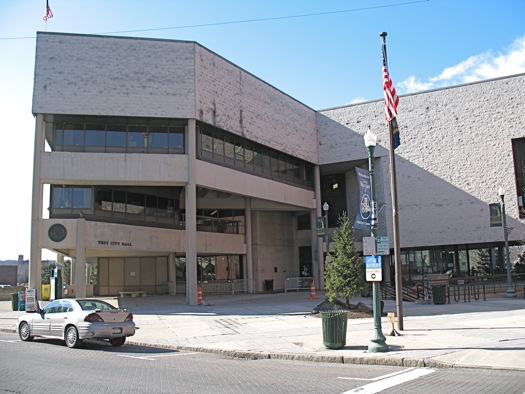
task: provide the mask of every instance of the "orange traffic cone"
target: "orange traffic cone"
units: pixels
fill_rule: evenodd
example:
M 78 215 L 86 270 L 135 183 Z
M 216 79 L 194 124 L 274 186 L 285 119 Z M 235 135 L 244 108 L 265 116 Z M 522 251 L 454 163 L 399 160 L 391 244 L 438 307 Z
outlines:
M 201 305 L 203 300 L 202 290 L 201 286 L 198 286 L 197 293 L 197 305 Z
M 311 285 L 311 295 L 310 299 L 317 299 L 316 292 L 316 290 L 314 280 L 312 280 Z

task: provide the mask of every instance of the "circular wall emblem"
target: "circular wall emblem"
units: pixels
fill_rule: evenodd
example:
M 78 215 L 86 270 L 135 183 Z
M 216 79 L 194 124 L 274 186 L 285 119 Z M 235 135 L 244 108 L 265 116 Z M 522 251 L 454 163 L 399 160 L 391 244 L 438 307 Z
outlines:
M 60 242 L 66 238 L 67 232 L 66 228 L 61 224 L 54 224 L 49 228 L 48 233 L 48 235 L 51 240 L 55 242 Z

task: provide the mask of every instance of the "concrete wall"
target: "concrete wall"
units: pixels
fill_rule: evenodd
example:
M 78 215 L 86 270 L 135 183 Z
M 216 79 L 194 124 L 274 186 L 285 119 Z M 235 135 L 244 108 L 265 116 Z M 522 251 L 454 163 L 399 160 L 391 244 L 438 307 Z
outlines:
M 502 227 L 490 227 L 488 203 L 499 202 L 498 187 L 502 186 L 506 191 L 508 226 L 513 228 L 509 236 L 511 240 L 523 240 L 525 227 L 517 220 L 518 212 L 511 139 L 524 137 L 525 117 L 523 106 L 525 99 L 525 74 L 416 94 L 401 97 L 398 109 L 401 138 L 401 146 L 395 150 L 396 158 L 400 233 L 401 247 L 409 247 L 503 241 Z M 378 137 L 377 157 L 387 155 L 388 139 L 388 130 L 384 120 L 384 108 L 382 100 L 322 111 L 323 115 L 337 122 L 340 127 L 323 120 L 328 127 L 322 130 L 321 141 L 330 141 L 320 145 L 319 157 L 322 163 L 329 161 L 338 162 L 354 159 L 354 149 L 337 149 L 337 141 L 344 141 L 346 146 L 351 145 L 354 140 L 353 132 L 364 134 L 369 124 Z M 387 164 L 383 170 L 385 194 L 389 206 L 389 176 Z
M 69 114 L 190 118 L 195 118 L 194 59 L 195 43 L 189 42 L 117 37 L 45 33 L 38 33 L 33 98 L 33 113 Z
M 195 66 L 196 70 L 196 110 L 198 119 L 262 144 L 287 153 L 313 163 L 317 162 L 317 147 L 316 118 L 315 111 L 254 76 L 215 54 L 205 48 L 198 46 L 196 50 Z
M 254 278 L 256 291 L 264 291 L 264 280 L 273 280 L 273 290 L 284 290 L 285 277 L 299 276 L 299 265 L 296 256 L 297 246 L 295 240 L 295 221 L 290 213 L 282 212 L 269 212 L 257 211 L 253 213 L 252 225 L 254 264 Z
M 86 221 L 82 219 L 48 219 L 40 221 L 40 246 L 53 250 L 60 250 L 69 256 L 76 256 L 77 236 L 77 221 L 81 220 L 84 224 L 84 242 L 87 257 L 114 256 L 132 256 L 167 255 L 171 252 L 185 253 L 186 249 L 186 233 L 182 230 L 167 229 L 97 222 Z M 245 254 L 244 235 L 204 232 L 198 232 L 196 245 L 198 254 Z M 48 234 L 49 227 L 56 223 L 62 224 L 66 227 L 67 235 L 62 242 L 55 242 L 49 239 Z

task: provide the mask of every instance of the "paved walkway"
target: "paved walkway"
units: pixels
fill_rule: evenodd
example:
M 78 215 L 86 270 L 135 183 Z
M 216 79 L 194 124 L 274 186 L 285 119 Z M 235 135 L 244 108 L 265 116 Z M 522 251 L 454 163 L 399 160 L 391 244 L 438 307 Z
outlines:
M 128 343 L 150 346 L 220 353 L 236 357 L 261 358 L 277 358 L 344 363 L 375 364 L 407 366 L 488 368 L 525 370 L 525 300 L 494 297 L 483 300 L 442 305 L 403 303 L 404 329 L 401 336 L 390 336 L 392 325 L 383 316 L 382 325 L 390 351 L 385 353 L 368 353 L 367 349 L 373 332 L 373 318 L 350 319 L 348 323 L 346 347 L 336 350 L 327 349 L 323 344 L 322 319 L 311 311 L 324 300 L 322 292 L 317 294 L 318 298 L 312 300 L 307 292 L 290 293 L 218 295 L 204 296 L 204 305 L 188 307 L 183 296 L 155 296 L 140 298 L 108 298 L 110 302 L 130 310 L 139 329 L 134 337 L 128 338 Z M 24 312 L 12 311 L 11 301 L 0 301 L 0 331 L 14 331 L 17 317 Z M 396 312 L 395 301 L 386 301 L 384 312 Z M 352 303 L 362 302 L 371 306 L 371 299 L 353 299 Z

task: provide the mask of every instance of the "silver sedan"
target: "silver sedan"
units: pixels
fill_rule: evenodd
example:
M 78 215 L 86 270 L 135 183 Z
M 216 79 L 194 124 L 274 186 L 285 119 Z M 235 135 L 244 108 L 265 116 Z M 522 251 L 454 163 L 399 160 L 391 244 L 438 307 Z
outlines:
M 114 346 L 122 346 L 125 342 L 126 338 L 135 334 L 135 324 L 133 320 L 133 314 L 128 311 L 116 308 L 112 305 L 104 301 L 96 299 L 61 299 L 50 302 L 42 309 L 38 309 L 34 312 L 28 312 L 18 318 L 17 330 L 21 341 L 31 341 L 35 337 L 57 338 L 64 340 L 67 346 L 71 348 L 78 347 L 87 339 L 108 340 Z

